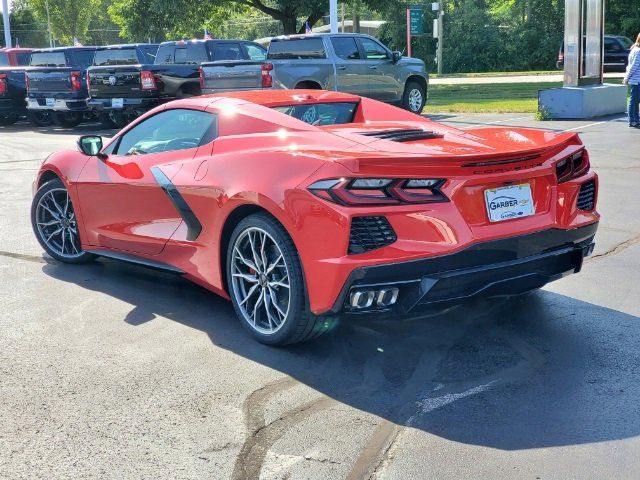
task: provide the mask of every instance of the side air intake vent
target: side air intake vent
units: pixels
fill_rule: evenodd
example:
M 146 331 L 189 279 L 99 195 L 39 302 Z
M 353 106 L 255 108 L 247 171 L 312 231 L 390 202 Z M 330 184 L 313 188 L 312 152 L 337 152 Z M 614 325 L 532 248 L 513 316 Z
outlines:
M 365 216 L 363 217 L 355 217 L 352 219 L 348 254 L 355 254 L 362 253 L 389 245 L 396 241 L 397 237 L 393 229 L 386 218 L 382 216 Z
M 586 182 L 581 185 L 577 200 L 577 209 L 587 211 L 593 210 L 595 205 L 595 197 L 596 193 L 595 180 L 590 181 Z

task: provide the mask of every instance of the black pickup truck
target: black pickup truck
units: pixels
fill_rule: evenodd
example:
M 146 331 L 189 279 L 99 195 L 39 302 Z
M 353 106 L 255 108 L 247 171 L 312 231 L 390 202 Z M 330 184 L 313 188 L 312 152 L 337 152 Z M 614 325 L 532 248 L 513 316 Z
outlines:
M 30 61 L 31 49 L 17 48 L 8 49 L 4 48 L 0 50 L 0 125 L 9 125 L 15 122 L 22 116 L 26 114 L 26 109 L 25 98 L 26 94 L 25 71 Z
M 86 69 L 92 64 L 95 51 L 97 47 L 84 47 L 61 47 L 50 49 L 43 49 L 32 53 L 30 67 L 26 70 L 27 90 L 27 103 L 28 115 L 33 124 L 40 126 L 50 125 L 54 121 L 65 127 L 72 127 L 80 123 L 86 115 L 91 115 L 87 102 L 88 96 L 86 81 Z
M 90 68 L 88 74 L 89 78 L 88 83 L 90 96 L 89 105 L 93 108 L 109 113 L 111 119 L 122 127 L 136 117 L 154 107 L 167 101 L 201 94 L 200 73 L 200 64 L 206 62 L 250 59 L 247 53 L 255 50 L 266 54 L 265 49 L 257 43 L 238 40 L 193 40 L 164 42 L 160 45 L 153 63 L 139 63 L 122 65 L 95 65 Z

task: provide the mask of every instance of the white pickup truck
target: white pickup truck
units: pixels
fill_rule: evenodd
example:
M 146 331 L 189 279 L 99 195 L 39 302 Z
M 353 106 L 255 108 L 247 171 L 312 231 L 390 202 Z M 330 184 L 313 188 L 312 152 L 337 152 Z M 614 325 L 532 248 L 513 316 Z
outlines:
M 420 113 L 426 101 L 429 77 L 423 61 L 414 58 L 404 57 L 398 52 L 392 52 L 372 36 L 359 34 L 312 34 L 272 38 L 265 60 L 215 62 L 203 63 L 200 69 L 202 93 L 270 88 L 281 89 L 306 88 L 332 90 L 356 94 L 399 105 L 415 113 Z

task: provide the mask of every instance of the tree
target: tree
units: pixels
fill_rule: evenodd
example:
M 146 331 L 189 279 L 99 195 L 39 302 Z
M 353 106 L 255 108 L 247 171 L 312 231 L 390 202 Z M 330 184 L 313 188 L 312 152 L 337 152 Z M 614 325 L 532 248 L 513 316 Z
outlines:
M 48 46 L 48 41 L 46 25 L 40 21 L 25 0 L 17 0 L 12 3 L 10 16 L 11 32 L 13 37 L 12 42 L 15 47 L 17 43 L 22 47 L 44 47 Z M 2 32 L 0 39 L 4 41 L 4 33 Z
M 30 6 L 41 20 L 46 21 L 47 17 L 47 5 L 49 12 L 52 32 L 55 38 L 67 44 L 72 44 L 74 37 L 81 41 L 85 40 L 89 24 L 92 17 L 100 7 L 101 0 L 28 0 Z

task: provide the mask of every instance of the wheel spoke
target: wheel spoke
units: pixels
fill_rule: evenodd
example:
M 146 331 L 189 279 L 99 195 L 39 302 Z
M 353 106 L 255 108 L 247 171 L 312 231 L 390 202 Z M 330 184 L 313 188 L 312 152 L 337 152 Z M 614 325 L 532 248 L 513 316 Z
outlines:
M 264 290 L 263 289 L 264 295 L 264 309 L 266 313 L 269 324 L 270 329 L 273 330 L 274 326 L 276 326 L 271 314 L 269 306 L 271 302 L 270 295 Z
M 238 258 L 247 266 L 252 269 L 257 271 L 257 266 L 249 260 L 248 261 L 236 246 L 234 250 Z
M 281 260 L 283 260 L 283 258 L 282 254 L 279 254 L 278 258 L 267 268 L 265 274 L 268 274 L 272 272 L 276 267 L 280 261 Z
M 51 192 L 50 190 L 49 194 L 53 202 L 54 206 L 58 212 L 60 216 L 64 216 L 64 212 L 56 200 L 55 197 L 52 190 Z
M 256 285 L 252 286 L 249 291 L 246 295 L 245 298 L 238 304 L 241 306 L 245 304 L 257 290 L 258 290 L 259 286 L 257 283 Z
M 254 326 L 256 326 L 258 310 L 262 303 L 264 299 L 264 290 L 261 290 L 260 294 L 255 304 L 254 303 L 252 319 L 254 324 Z
M 54 212 L 46 205 L 45 205 L 44 201 L 41 201 L 40 206 L 41 206 L 53 216 L 53 218 L 58 219 L 60 218 L 58 214 Z
M 48 235 L 47 240 L 46 238 L 47 244 L 51 238 L 55 235 L 59 233 L 63 230 L 62 228 L 58 228 L 58 229 Z
M 286 313 L 282 310 L 278 304 L 277 299 L 276 293 L 272 288 L 271 286 L 268 286 L 268 291 L 269 289 L 271 299 L 271 303 L 275 308 L 281 316 L 283 321 L 285 317 L 286 319 Z
M 260 262 L 259 264 L 258 252 L 256 251 L 255 242 L 255 238 L 251 235 L 251 231 L 248 235 L 252 255 L 256 266 L 256 270 L 261 273 Z
M 55 220 L 53 220 L 46 222 L 37 222 L 38 225 L 41 226 L 45 227 L 54 225 L 59 224 L 59 221 L 54 219 Z
M 288 279 L 288 274 L 281 279 L 268 282 L 268 285 L 272 287 L 283 287 L 289 289 L 290 287 L 289 283 L 285 283 L 285 280 Z
M 257 277 L 246 274 L 240 273 L 233 273 L 232 276 L 237 278 L 241 278 L 246 281 L 252 283 L 256 283 L 256 284 L 260 281 Z
M 65 252 L 66 240 L 66 234 L 65 236 L 66 231 L 67 230 L 63 229 L 62 230 L 61 236 L 62 242 L 61 252 L 64 254 L 67 252 Z

